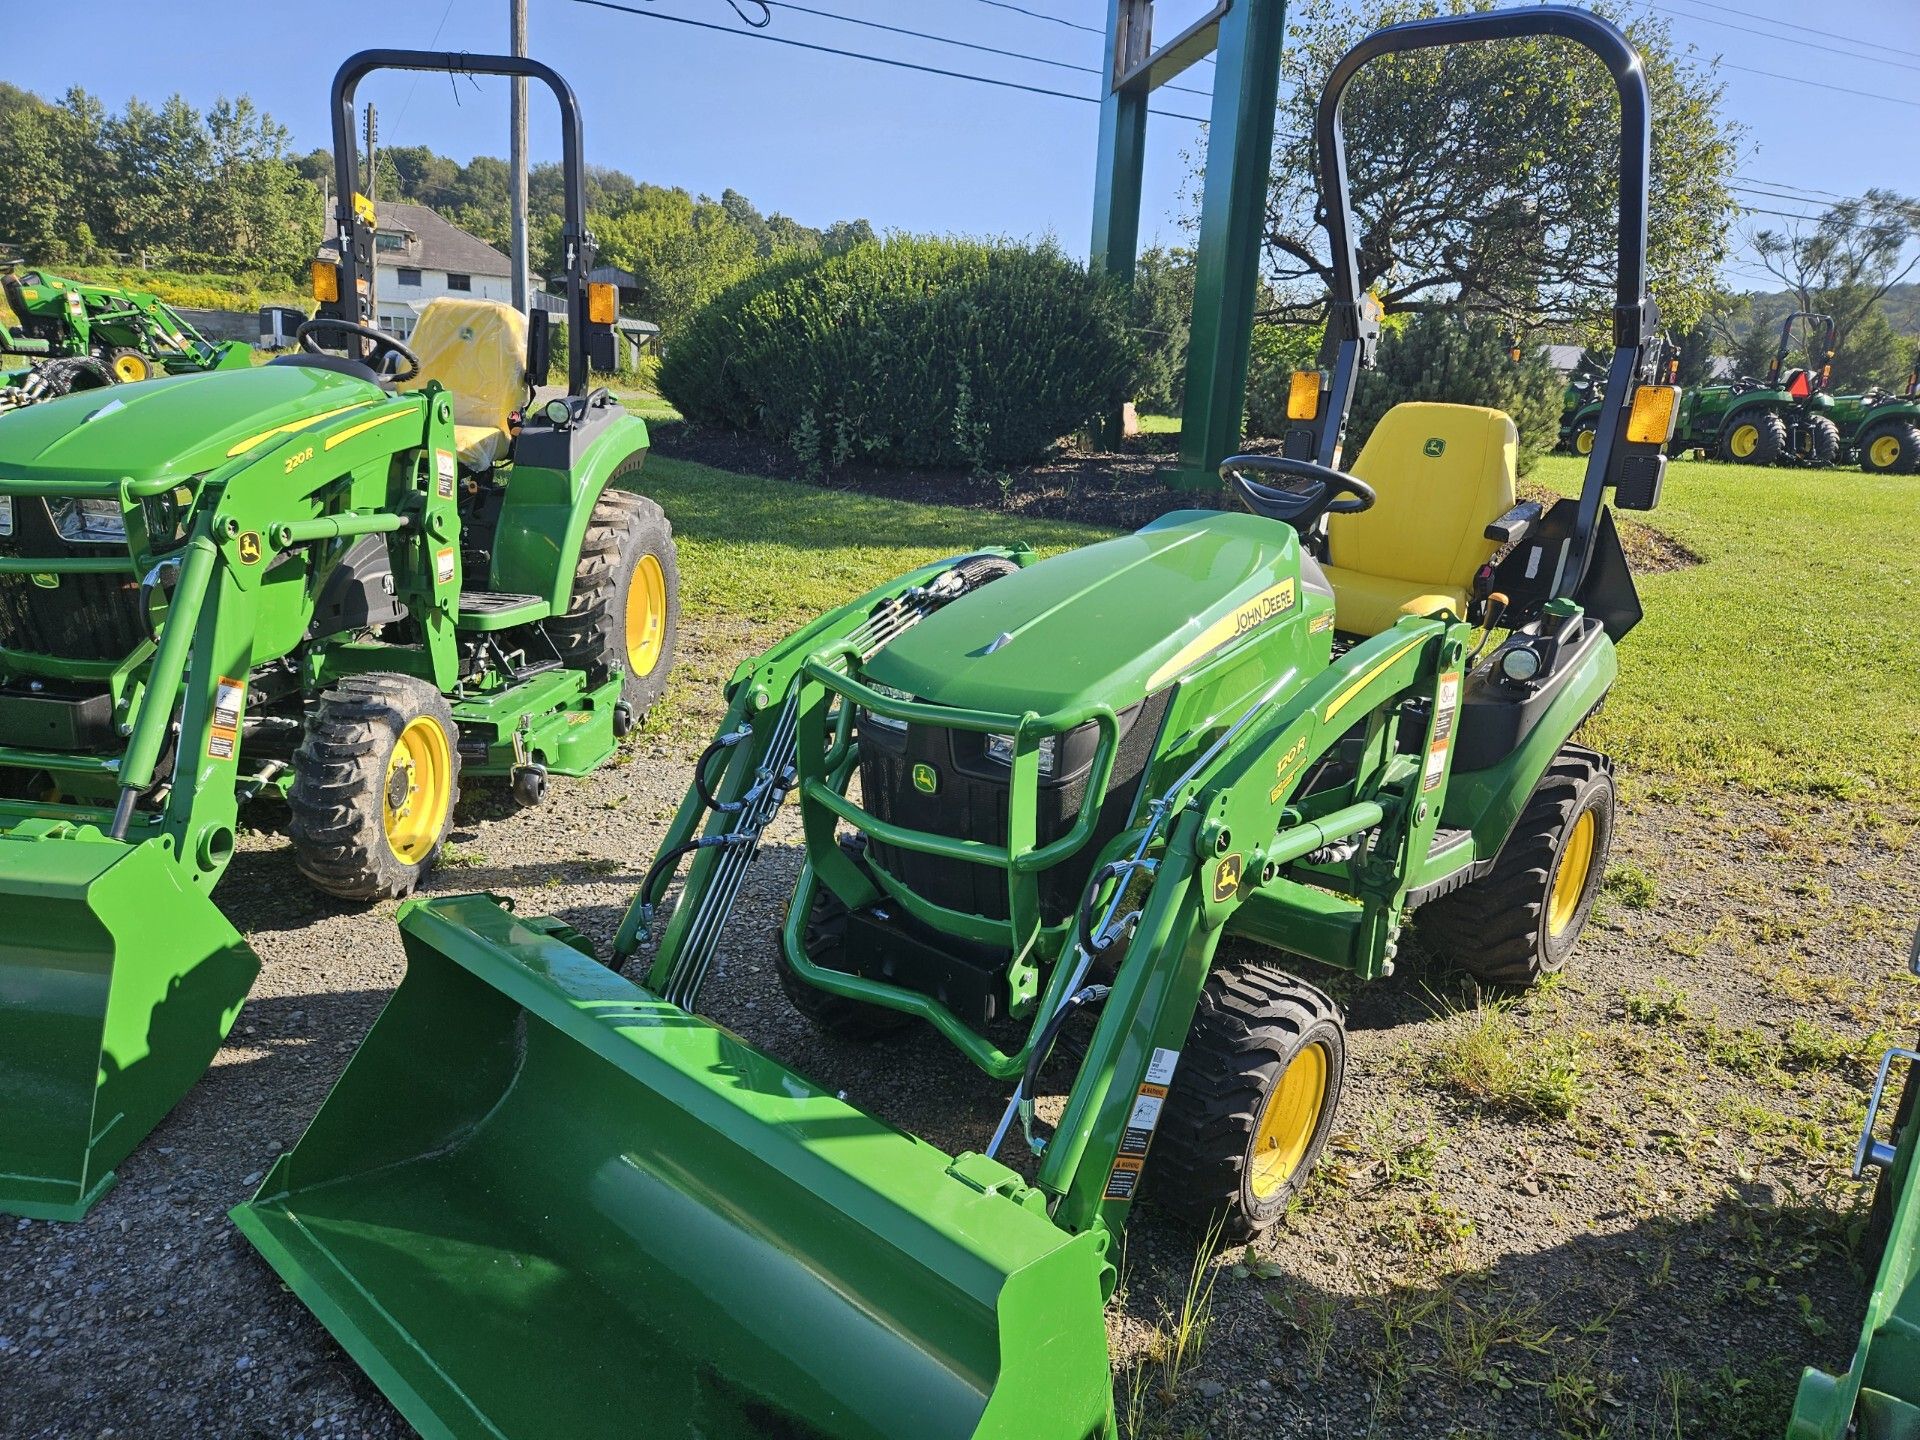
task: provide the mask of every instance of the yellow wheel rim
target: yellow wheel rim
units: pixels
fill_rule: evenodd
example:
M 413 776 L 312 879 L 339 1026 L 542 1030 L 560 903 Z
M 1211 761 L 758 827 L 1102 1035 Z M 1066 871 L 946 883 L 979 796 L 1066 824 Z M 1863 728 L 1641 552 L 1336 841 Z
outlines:
M 1586 888 L 1594 856 L 1597 825 L 1594 812 L 1588 809 L 1579 816 L 1563 847 L 1551 886 L 1548 919 L 1549 933 L 1555 937 L 1563 934 L 1572 922 Z
M 1577 453 L 1584 456 L 1591 454 L 1595 444 L 1595 431 L 1589 428 L 1580 430 L 1576 433 L 1574 445 Z
M 1894 435 L 1883 435 L 1875 438 L 1869 448 L 1869 460 L 1875 469 L 1890 469 L 1898 462 L 1901 448 L 1899 438 Z
M 136 354 L 124 354 L 115 358 L 112 364 L 113 373 L 117 381 L 128 383 L 142 381 L 148 378 L 151 372 L 147 360 Z
M 1328 1051 L 1316 1042 L 1299 1051 L 1270 1091 L 1256 1130 L 1251 1156 L 1250 1185 L 1255 1197 L 1263 1200 L 1273 1195 L 1296 1174 L 1317 1130 L 1327 1093 L 1330 1065 Z
M 651 673 L 658 662 L 663 645 L 667 600 L 666 582 L 663 570 L 656 556 L 647 553 L 637 562 L 630 580 L 626 606 L 625 628 L 627 651 L 631 674 L 637 678 Z
M 441 835 L 450 805 L 452 788 L 452 764 L 447 735 L 436 720 L 422 715 L 409 722 L 400 734 L 389 760 L 383 802 L 385 837 L 395 856 L 406 864 L 419 864 L 430 854 Z
M 1754 424 L 1743 424 L 1734 430 L 1729 440 L 1728 450 L 1735 458 L 1744 459 L 1749 457 L 1758 449 L 1760 429 Z

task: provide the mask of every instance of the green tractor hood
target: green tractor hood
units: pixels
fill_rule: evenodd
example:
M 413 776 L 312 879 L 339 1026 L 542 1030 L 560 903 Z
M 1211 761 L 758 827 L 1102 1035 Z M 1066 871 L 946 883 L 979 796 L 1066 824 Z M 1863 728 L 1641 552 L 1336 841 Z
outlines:
M 179 377 L 85 392 L 36 405 L 12 414 L 0 431 L 0 475 L 21 479 L 39 471 L 77 480 L 115 482 L 130 475 L 142 479 L 177 476 L 183 480 L 214 468 L 276 435 L 354 406 L 372 406 L 387 394 L 372 382 L 317 367 L 270 365 L 258 368 Z M 75 412 L 87 412 L 76 424 Z
M 1189 510 L 1172 514 L 1132 534 L 1057 556 L 985 587 L 938 611 L 893 641 L 865 667 L 866 679 L 939 703 L 1002 713 L 1054 713 L 1104 701 L 1117 710 L 1135 704 L 1202 659 L 1309 601 L 1301 587 L 1299 542 L 1290 527 L 1249 513 Z

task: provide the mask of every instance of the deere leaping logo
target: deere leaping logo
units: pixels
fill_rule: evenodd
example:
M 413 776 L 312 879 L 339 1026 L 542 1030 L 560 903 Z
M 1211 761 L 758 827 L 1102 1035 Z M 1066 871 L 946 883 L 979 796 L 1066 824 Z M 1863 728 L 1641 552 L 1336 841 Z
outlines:
M 258 563 L 261 558 L 261 540 L 258 532 L 249 530 L 240 534 L 237 540 L 237 555 L 242 563 L 250 566 Z
M 912 766 L 911 777 L 915 788 L 925 794 L 932 795 L 938 792 L 939 782 L 937 773 L 931 765 L 921 762 Z
M 1428 457 L 1439 457 L 1444 454 L 1446 443 L 1443 438 L 1436 436 L 1427 438 L 1423 446 L 1423 453 Z

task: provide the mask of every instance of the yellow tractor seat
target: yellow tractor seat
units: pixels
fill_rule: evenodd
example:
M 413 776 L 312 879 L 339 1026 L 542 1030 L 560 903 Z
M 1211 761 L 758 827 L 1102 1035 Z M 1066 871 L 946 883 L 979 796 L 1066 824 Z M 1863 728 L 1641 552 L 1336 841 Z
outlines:
M 1395 406 L 1378 422 L 1350 472 L 1373 488 L 1377 500 L 1367 511 L 1329 516 L 1327 579 L 1335 592 L 1337 629 L 1367 637 L 1389 629 L 1404 613 L 1429 614 L 1444 610 L 1464 620 L 1476 572 L 1492 557 L 1497 543 L 1486 536 L 1487 527 L 1515 505 L 1516 428 L 1506 414 L 1491 408 L 1412 401 Z
M 455 439 L 460 464 L 469 471 L 485 470 L 505 457 L 509 445 L 508 416 L 526 399 L 527 322 L 522 314 L 504 301 L 442 296 L 425 304 L 408 344 L 421 362 L 421 372 L 404 387 L 415 390 L 435 380 L 452 393 Z

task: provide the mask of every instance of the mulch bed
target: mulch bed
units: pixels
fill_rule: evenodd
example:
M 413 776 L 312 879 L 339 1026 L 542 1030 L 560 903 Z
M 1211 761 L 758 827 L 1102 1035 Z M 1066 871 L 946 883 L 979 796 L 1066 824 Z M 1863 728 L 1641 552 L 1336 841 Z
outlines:
M 1131 529 L 1174 510 L 1233 508 L 1225 492 L 1170 488 L 1164 481 L 1177 461 L 1178 435 L 1144 434 L 1129 438 L 1118 451 L 1064 448 L 1043 463 L 983 477 L 963 470 L 904 470 L 854 462 L 813 477 L 791 452 L 760 438 L 680 420 L 650 422 L 653 454 L 732 471 L 897 499 Z M 1701 559 L 1672 537 L 1636 518 L 1615 514 L 1616 525 L 1633 572 L 1644 575 L 1689 568 Z M 1546 488 L 1522 482 L 1522 496 L 1550 502 L 1556 497 Z M 1252 452 L 1278 450 L 1278 441 L 1253 441 L 1246 446 Z

